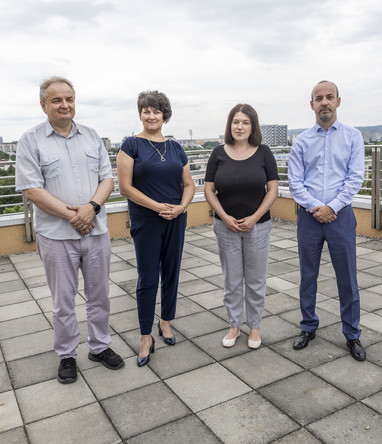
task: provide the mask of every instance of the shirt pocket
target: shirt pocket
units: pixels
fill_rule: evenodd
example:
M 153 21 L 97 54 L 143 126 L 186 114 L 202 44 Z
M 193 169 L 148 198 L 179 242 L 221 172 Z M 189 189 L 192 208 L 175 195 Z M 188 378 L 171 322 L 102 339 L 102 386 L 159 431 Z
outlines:
M 62 175 L 61 161 L 59 155 L 46 155 L 48 156 L 44 156 L 41 160 L 41 167 L 42 173 L 46 181 L 47 180 L 53 180 L 57 178 Z
M 89 169 L 91 171 L 98 174 L 99 170 L 99 156 L 98 151 L 86 149 L 85 152 Z

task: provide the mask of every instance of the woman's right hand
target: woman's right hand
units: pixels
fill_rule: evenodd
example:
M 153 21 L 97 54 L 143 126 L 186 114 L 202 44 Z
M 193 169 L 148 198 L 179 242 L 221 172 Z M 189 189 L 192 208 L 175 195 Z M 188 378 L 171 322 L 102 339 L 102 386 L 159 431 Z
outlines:
M 235 218 L 231 216 L 228 215 L 222 219 L 226 227 L 231 231 L 236 232 L 240 232 L 244 231 L 240 226 Z

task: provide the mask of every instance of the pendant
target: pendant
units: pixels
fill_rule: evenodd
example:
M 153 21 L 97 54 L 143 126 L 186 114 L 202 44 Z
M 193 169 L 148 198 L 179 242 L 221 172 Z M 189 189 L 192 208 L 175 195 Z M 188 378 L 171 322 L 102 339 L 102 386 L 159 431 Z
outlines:
M 161 157 L 161 161 L 164 162 L 167 160 L 162 156 Z

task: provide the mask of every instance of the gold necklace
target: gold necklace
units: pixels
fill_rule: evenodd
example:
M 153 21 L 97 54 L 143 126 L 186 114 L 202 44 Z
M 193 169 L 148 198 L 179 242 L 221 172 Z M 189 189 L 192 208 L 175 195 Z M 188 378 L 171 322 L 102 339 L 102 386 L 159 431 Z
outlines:
M 166 152 L 166 138 L 164 141 L 164 149 L 163 156 L 160 152 L 159 149 L 155 147 L 149 139 L 146 139 L 150 144 L 157 152 L 159 155 L 162 162 L 165 162 L 166 160 L 164 156 L 165 156 Z

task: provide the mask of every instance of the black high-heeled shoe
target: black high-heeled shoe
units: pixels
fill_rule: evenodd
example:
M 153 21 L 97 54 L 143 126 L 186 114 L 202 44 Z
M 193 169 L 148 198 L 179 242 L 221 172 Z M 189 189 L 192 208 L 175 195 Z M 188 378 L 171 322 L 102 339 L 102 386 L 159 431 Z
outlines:
M 159 336 L 163 337 L 164 342 L 168 345 L 175 345 L 176 340 L 174 336 L 173 336 L 170 338 L 166 338 L 163 334 L 163 332 L 160 326 L 160 321 L 158 321 L 158 328 Z
M 139 367 L 141 367 L 147 364 L 150 360 L 150 354 L 155 352 L 155 340 L 153 336 L 152 338 L 152 342 L 151 346 L 149 350 L 149 354 L 147 356 L 143 357 L 137 357 L 137 363 Z

